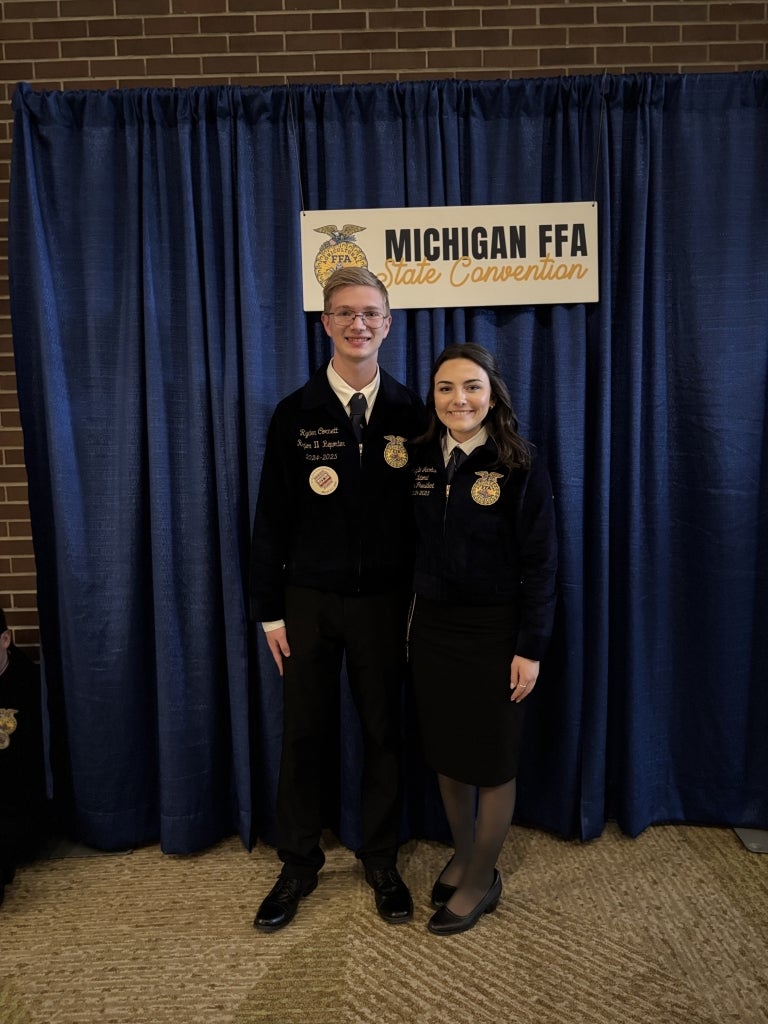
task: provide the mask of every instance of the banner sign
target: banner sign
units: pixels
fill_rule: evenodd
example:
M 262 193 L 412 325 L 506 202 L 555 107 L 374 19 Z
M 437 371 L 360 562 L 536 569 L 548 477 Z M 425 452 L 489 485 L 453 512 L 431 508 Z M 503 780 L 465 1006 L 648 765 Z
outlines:
M 329 275 L 339 267 L 367 267 L 386 284 L 392 308 L 426 308 L 598 302 L 597 203 L 590 202 L 572 203 L 309 211 L 301 213 L 301 231 L 304 310 L 322 310 L 322 288 Z

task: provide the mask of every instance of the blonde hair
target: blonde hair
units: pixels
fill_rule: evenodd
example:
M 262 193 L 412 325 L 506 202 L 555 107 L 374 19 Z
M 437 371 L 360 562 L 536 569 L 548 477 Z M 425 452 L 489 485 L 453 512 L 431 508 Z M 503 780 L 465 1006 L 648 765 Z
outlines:
M 381 280 L 367 268 L 357 267 L 343 267 L 333 272 L 326 281 L 323 291 L 324 311 L 326 315 L 330 310 L 332 295 L 339 288 L 349 286 L 362 286 L 375 287 L 380 293 L 384 304 L 386 316 L 390 314 L 389 299 L 387 289 Z

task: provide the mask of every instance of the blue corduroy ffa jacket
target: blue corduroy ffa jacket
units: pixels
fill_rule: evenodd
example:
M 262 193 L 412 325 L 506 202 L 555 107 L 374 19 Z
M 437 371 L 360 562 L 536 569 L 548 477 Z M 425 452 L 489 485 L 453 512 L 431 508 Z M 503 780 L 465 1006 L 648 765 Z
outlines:
M 379 390 L 366 426 L 361 454 L 347 413 L 330 386 L 323 367 L 304 386 L 278 403 L 269 427 L 253 528 L 250 573 L 251 615 L 256 622 L 284 618 L 284 587 L 294 585 L 349 595 L 378 593 L 409 588 L 412 573 L 413 533 L 410 501 L 411 482 L 406 444 L 424 428 L 424 408 L 418 396 L 381 369 Z
M 546 649 L 552 629 L 556 597 L 557 544 L 552 486 L 547 469 L 535 457 L 531 468 L 510 470 L 497 464 L 496 444 L 490 437 L 485 445 L 475 449 L 459 467 L 447 494 L 447 478 L 440 442 L 418 447 L 412 453 L 412 490 L 417 536 L 417 550 L 414 578 L 414 592 L 426 598 L 455 605 L 479 606 L 510 605 L 517 607 L 519 618 L 517 654 L 539 661 Z

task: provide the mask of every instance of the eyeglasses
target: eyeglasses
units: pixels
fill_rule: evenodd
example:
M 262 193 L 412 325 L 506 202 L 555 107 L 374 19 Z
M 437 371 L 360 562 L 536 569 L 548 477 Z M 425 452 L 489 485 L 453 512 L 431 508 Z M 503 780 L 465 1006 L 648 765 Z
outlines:
M 338 326 L 345 327 L 349 326 L 354 323 L 357 318 L 361 318 L 366 326 L 373 329 L 377 329 L 382 327 L 386 319 L 386 315 L 378 312 L 354 312 L 350 310 L 342 310 L 342 311 L 327 314 Z

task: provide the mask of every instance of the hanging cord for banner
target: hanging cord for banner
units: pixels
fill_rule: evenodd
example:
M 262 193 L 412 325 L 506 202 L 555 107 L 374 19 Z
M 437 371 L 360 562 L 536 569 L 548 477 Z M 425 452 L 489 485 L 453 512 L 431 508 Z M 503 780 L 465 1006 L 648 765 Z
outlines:
M 605 83 L 607 75 L 607 69 L 605 69 L 602 77 L 600 89 L 601 95 L 601 101 L 599 125 L 598 138 L 594 174 L 593 195 L 592 206 L 596 205 L 597 180 L 602 139 L 602 132 L 606 103 Z
M 292 87 L 288 83 L 288 94 L 289 122 L 293 144 L 294 154 L 300 199 L 300 205 L 302 216 L 305 212 L 305 208 L 303 196 L 297 138 L 295 119 L 292 98 Z

